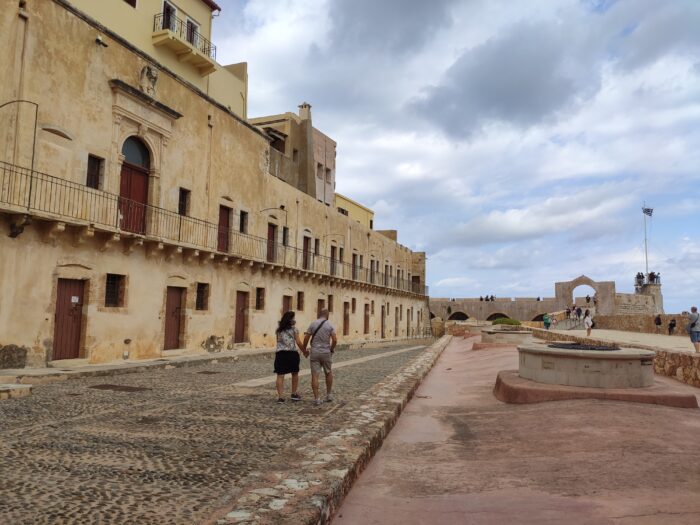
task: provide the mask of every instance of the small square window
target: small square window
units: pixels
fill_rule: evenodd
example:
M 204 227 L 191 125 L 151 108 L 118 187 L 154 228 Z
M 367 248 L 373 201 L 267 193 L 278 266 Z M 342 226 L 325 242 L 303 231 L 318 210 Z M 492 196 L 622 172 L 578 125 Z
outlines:
M 182 216 L 188 216 L 190 211 L 190 196 L 191 194 L 190 190 L 184 188 L 180 188 L 179 191 L 178 210 L 178 214 Z
M 104 169 L 104 159 L 93 155 L 88 155 L 86 186 L 91 188 L 98 189 L 102 189 L 102 184 Z
M 357 299 L 353 298 L 351 300 L 351 310 L 354 315 L 356 312 L 356 300 Z
M 304 309 L 304 292 L 300 291 L 298 292 L 297 293 L 297 310 L 299 311 L 303 311 Z
M 264 310 L 265 304 L 265 288 L 258 287 L 257 289 L 256 287 L 255 304 L 255 309 L 258 310 Z
M 196 294 L 196 310 L 204 311 L 208 310 L 209 294 L 209 283 L 197 283 Z
M 247 234 L 248 232 L 248 212 L 242 211 L 240 212 L 239 231 L 242 233 Z
M 124 307 L 125 283 L 125 276 L 117 274 L 106 274 L 105 295 L 105 307 Z

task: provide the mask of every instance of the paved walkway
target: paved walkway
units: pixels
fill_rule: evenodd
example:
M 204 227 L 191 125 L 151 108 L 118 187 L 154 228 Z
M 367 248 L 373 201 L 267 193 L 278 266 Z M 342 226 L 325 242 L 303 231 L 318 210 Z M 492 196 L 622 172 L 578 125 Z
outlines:
M 630 343 L 637 344 L 670 350 L 689 352 L 694 352 L 694 348 L 687 335 L 677 335 L 671 336 L 660 334 L 651 334 L 613 330 L 599 329 L 593 329 L 591 337 L 602 340 L 618 342 L 627 344 Z M 586 330 L 556 330 L 564 334 L 574 335 L 586 337 Z
M 509 405 L 498 402 L 491 394 L 497 370 L 517 368 L 518 356 L 514 348 L 469 351 L 471 343 L 455 338 L 406 408 L 398 422 L 339 510 L 333 525 L 502 524 L 635 524 L 687 525 L 700 523 L 700 410 L 607 401 L 578 400 L 526 405 Z M 700 395 L 700 391 L 666 378 L 657 379 Z
M 273 365 L 271 356 L 171 369 L 150 369 L 141 373 L 104 377 L 87 377 L 35 386 L 33 396 L 0 402 L 0 524 L 18 525 L 103 523 L 151 525 L 204 523 L 234 498 L 247 477 L 284 464 L 296 454 L 299 444 L 338 431 L 345 423 L 347 410 L 357 409 L 358 397 L 421 353 L 425 348 L 407 344 L 401 347 L 339 351 L 333 359 L 339 365 L 349 364 L 337 372 L 334 388 L 335 401 L 316 408 L 312 405 L 309 380 L 301 380 L 300 391 L 305 401 L 278 405 L 273 385 L 267 380 Z M 265 380 L 257 387 L 238 386 L 243 382 L 261 378 Z M 302 367 L 308 370 L 308 361 L 302 358 Z

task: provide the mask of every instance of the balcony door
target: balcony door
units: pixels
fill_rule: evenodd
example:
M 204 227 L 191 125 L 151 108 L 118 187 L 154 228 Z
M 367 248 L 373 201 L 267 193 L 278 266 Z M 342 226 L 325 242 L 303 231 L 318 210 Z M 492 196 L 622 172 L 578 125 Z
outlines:
M 134 233 L 145 234 L 146 228 L 145 220 L 148 197 L 149 172 L 150 164 L 150 155 L 145 145 L 137 137 L 130 137 L 124 143 L 122 150 L 125 159 L 122 165 L 120 180 L 120 195 L 119 199 L 120 229 Z
M 277 238 L 277 226 L 271 223 L 268 223 L 267 240 L 267 261 L 273 263 L 277 262 L 277 246 L 276 242 Z
M 175 7 L 166 0 L 163 4 L 163 24 L 162 29 L 169 29 L 174 32 L 176 31 L 177 11 Z

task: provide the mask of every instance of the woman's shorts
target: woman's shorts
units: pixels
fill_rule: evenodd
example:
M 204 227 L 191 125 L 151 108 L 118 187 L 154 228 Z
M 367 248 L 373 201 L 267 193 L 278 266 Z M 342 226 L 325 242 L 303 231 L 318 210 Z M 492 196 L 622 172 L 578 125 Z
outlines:
M 275 356 L 274 367 L 274 374 L 281 374 L 298 373 L 300 366 L 300 354 L 296 351 L 278 351 Z

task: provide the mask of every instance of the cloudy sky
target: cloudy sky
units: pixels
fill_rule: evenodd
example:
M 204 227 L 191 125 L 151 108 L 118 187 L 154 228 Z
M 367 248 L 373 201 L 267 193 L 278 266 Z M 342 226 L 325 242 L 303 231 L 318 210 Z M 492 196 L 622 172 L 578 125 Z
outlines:
M 428 254 L 428 280 L 432 296 L 553 296 L 553 283 L 585 274 L 597 280 L 617 280 L 618 291 L 632 291 L 633 274 L 644 269 L 642 202 L 655 209 L 650 228 L 650 270 L 661 271 L 667 312 L 678 312 L 700 302 L 700 0 L 223 0 L 214 36 L 220 63 L 249 62 L 249 116 L 294 111 L 303 100 L 312 104 L 314 125 L 338 141 L 337 190 L 375 209 L 378 229 L 399 229 L 399 242 Z

